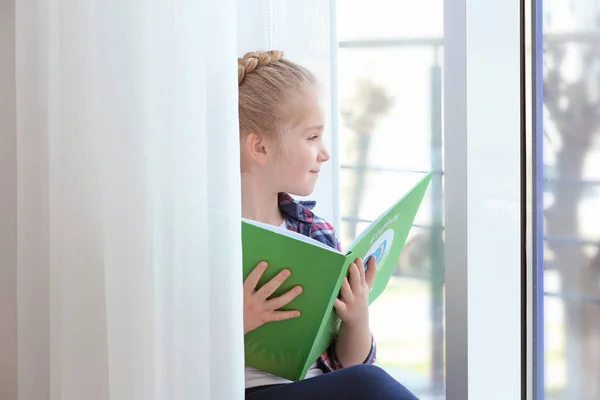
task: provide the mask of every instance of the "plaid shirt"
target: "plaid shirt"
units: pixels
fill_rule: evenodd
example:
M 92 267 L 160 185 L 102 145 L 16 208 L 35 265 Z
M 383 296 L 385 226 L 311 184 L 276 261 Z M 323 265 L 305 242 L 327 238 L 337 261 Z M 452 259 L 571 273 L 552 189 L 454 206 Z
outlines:
M 288 229 L 312 238 L 340 251 L 342 250 L 340 241 L 333 226 L 323 219 L 315 215 L 311 210 L 317 203 L 313 201 L 295 201 L 289 194 L 283 193 L 279 193 L 279 207 L 285 218 Z M 336 355 L 335 350 L 335 342 L 322 354 L 318 361 L 319 367 L 326 373 L 343 368 Z M 364 363 L 367 364 L 374 364 L 376 357 L 376 347 L 375 340 L 372 339 L 371 349 Z

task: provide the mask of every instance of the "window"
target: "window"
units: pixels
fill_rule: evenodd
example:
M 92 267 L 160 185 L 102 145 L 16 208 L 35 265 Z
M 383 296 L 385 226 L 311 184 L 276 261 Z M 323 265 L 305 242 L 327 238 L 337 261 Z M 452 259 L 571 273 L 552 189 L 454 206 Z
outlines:
M 349 243 L 375 218 L 414 184 L 427 171 L 435 167 L 436 173 L 399 260 L 397 269 L 387 289 L 371 307 L 371 324 L 378 343 L 378 363 L 422 399 L 444 398 L 444 329 L 443 178 L 442 89 L 443 47 L 443 0 L 401 2 L 378 0 L 369 2 L 357 1 L 339 1 L 337 7 L 337 17 L 339 48 L 338 59 L 338 79 L 340 112 L 339 133 L 341 236 L 343 243 Z
M 596 0 L 577 0 L 569 2 L 554 0 L 543 0 L 543 66 L 544 106 L 543 169 L 544 285 L 545 289 L 544 334 L 545 349 L 544 360 L 545 398 L 549 400 L 570 399 L 599 399 L 600 394 L 600 217 L 598 213 L 600 198 L 600 3 Z

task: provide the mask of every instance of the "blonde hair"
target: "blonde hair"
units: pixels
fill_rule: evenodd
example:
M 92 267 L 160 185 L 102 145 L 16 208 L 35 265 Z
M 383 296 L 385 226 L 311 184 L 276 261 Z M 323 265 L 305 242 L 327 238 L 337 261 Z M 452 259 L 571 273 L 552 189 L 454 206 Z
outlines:
M 314 75 L 304 67 L 283 58 L 283 52 L 276 50 L 260 52 L 250 52 L 238 59 L 239 109 L 239 122 L 240 134 L 244 135 L 253 132 L 278 138 L 301 117 L 302 105 L 295 103 L 305 98 L 301 95 L 310 93 L 309 90 L 314 89 L 316 83 Z

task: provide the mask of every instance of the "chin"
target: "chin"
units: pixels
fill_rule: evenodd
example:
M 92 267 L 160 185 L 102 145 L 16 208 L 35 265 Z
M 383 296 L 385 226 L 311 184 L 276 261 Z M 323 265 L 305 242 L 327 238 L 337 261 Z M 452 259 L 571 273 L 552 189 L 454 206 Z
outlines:
M 313 187 L 295 188 L 288 191 L 289 194 L 296 196 L 305 197 L 311 195 L 314 191 L 314 185 Z

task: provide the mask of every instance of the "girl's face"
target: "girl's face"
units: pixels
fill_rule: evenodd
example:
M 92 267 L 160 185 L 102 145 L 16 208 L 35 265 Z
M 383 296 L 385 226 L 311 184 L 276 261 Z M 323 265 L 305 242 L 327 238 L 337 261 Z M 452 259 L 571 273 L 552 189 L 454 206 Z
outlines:
M 323 114 L 314 96 L 309 96 L 303 105 L 302 118 L 282 136 L 281 150 L 272 163 L 273 169 L 273 177 L 281 191 L 300 196 L 310 195 L 314 190 L 322 164 L 330 159 L 330 155 L 323 141 L 324 121 Z

